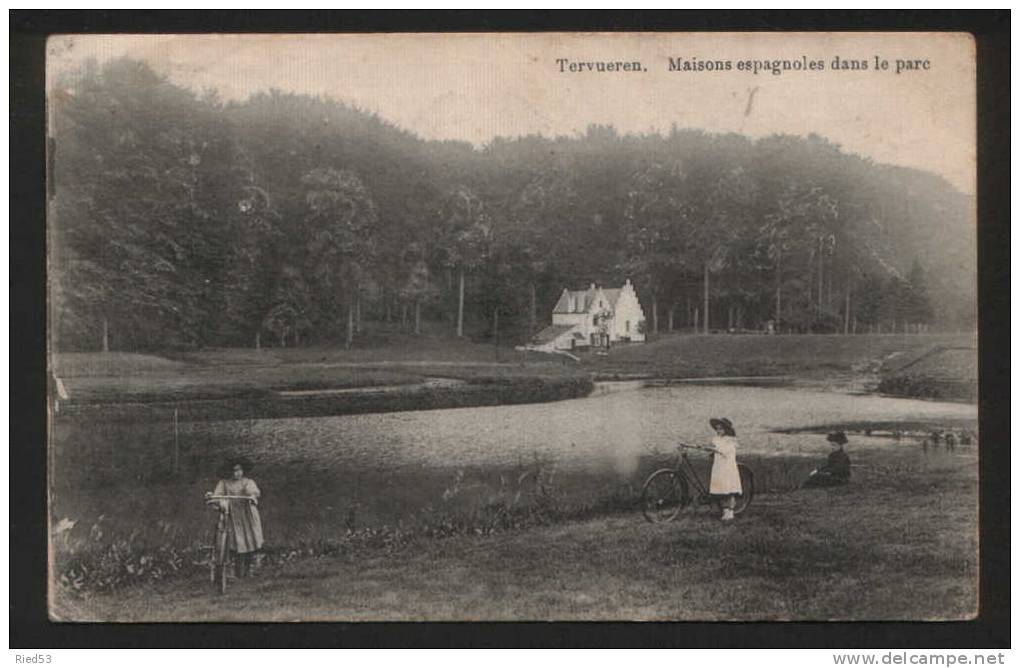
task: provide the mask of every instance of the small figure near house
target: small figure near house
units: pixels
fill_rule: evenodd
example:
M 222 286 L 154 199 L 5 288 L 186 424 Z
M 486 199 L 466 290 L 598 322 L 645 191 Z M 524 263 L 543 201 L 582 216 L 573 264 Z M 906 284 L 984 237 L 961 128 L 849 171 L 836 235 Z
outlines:
M 727 418 L 712 418 L 710 424 L 717 434 L 711 441 L 711 449 L 713 453 L 709 493 L 723 497 L 722 521 L 729 522 L 734 519 L 734 510 L 736 503 L 736 496 L 742 494 L 741 482 L 736 460 L 738 443 L 732 422 Z
M 851 475 L 851 460 L 844 450 L 844 446 L 849 442 L 843 431 L 837 431 L 827 435 L 827 441 L 835 448 L 828 456 L 826 465 L 812 471 L 803 485 L 804 488 L 822 488 L 843 485 L 849 482 Z
M 221 496 L 238 497 L 227 499 L 212 499 L 207 503 L 218 507 L 223 511 L 229 510 L 229 523 L 227 531 L 228 549 L 236 553 L 235 566 L 235 576 L 246 577 L 250 576 L 252 556 L 263 547 L 263 530 L 260 515 L 257 506 L 261 493 L 255 481 L 245 476 L 245 471 L 252 468 L 246 460 L 232 461 L 229 477 L 219 481 L 214 491 L 206 496 Z

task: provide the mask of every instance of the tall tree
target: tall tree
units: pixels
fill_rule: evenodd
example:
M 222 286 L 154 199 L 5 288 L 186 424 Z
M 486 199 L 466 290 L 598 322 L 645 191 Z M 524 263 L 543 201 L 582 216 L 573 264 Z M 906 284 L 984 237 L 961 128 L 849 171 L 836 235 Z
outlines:
M 439 212 L 439 239 L 437 250 L 443 263 L 458 272 L 458 299 L 456 336 L 463 337 L 465 283 L 465 274 L 481 265 L 487 252 L 491 239 L 492 232 L 491 219 L 482 200 L 469 187 L 461 185 L 455 188 L 444 201 Z
M 678 160 L 670 163 L 653 163 L 635 175 L 627 193 L 627 205 L 624 215 L 624 240 L 620 270 L 639 285 L 643 285 L 651 296 L 653 332 L 658 333 L 658 303 L 671 273 L 685 266 L 689 261 L 679 237 L 690 225 L 691 204 L 683 166 Z
M 351 348 L 354 336 L 355 307 L 359 292 L 367 281 L 372 267 L 375 248 L 373 236 L 377 221 L 375 204 L 361 180 L 352 171 L 329 168 L 316 168 L 306 174 L 302 181 L 306 189 L 305 199 L 307 207 L 305 222 L 307 238 L 305 266 L 316 282 L 317 319 L 320 325 L 332 326 L 341 307 L 346 311 L 345 346 Z

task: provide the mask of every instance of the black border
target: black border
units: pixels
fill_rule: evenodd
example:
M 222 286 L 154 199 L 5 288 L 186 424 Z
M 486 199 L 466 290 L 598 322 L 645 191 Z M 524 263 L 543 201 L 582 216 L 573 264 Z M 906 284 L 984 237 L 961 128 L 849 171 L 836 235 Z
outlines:
M 1009 11 L 612 11 L 345 11 L 105 11 L 10 11 L 11 263 L 10 299 L 12 400 L 10 407 L 10 646 L 19 648 L 104 647 L 506 647 L 606 647 L 611 646 L 813 648 L 840 647 L 1010 647 L 1009 368 Z M 443 623 L 287 624 L 53 624 L 46 617 L 46 482 L 45 347 L 45 148 L 44 51 L 46 36 L 57 33 L 124 32 L 465 32 L 500 31 L 701 30 L 880 30 L 949 30 L 970 32 L 976 39 L 978 67 L 978 166 L 981 431 L 986 448 L 981 459 L 981 613 L 975 621 L 954 623 L 514 623 L 492 624 Z

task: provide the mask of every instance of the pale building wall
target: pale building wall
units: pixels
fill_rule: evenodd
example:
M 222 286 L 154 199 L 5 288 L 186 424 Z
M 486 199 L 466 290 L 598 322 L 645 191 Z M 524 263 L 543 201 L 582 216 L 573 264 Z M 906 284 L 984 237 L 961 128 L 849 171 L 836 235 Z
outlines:
M 571 312 L 552 313 L 552 325 L 576 327 L 575 331 L 584 337 L 584 341 L 577 340 L 577 346 L 590 346 L 592 334 L 600 334 L 599 328 L 594 325 L 595 314 L 608 307 L 614 314 L 609 323 L 610 342 L 625 339 L 636 342 L 645 341 L 645 336 L 638 331 L 639 324 L 645 317 L 632 284 L 627 280 L 621 290 L 615 305 L 612 304 L 601 288 L 595 288 L 594 296 L 587 312 L 577 312 L 584 307 L 583 297 L 576 297 L 568 294 L 566 306 Z M 571 334 L 567 333 L 551 342 L 557 349 L 571 349 Z
M 614 317 L 611 326 L 612 332 L 611 336 L 614 341 L 623 338 L 628 338 L 633 342 L 645 341 L 645 336 L 638 330 L 638 323 L 644 319 L 644 314 L 632 285 L 628 280 L 622 288 L 614 313 Z

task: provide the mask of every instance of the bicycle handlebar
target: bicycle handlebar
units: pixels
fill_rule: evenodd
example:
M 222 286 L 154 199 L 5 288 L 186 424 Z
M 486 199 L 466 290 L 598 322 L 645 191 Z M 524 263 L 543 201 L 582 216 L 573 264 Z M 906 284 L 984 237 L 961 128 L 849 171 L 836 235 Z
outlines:
M 677 444 L 677 450 L 681 450 L 688 449 L 699 450 L 709 452 L 715 452 L 715 449 L 707 446 L 694 445 L 683 443 Z

